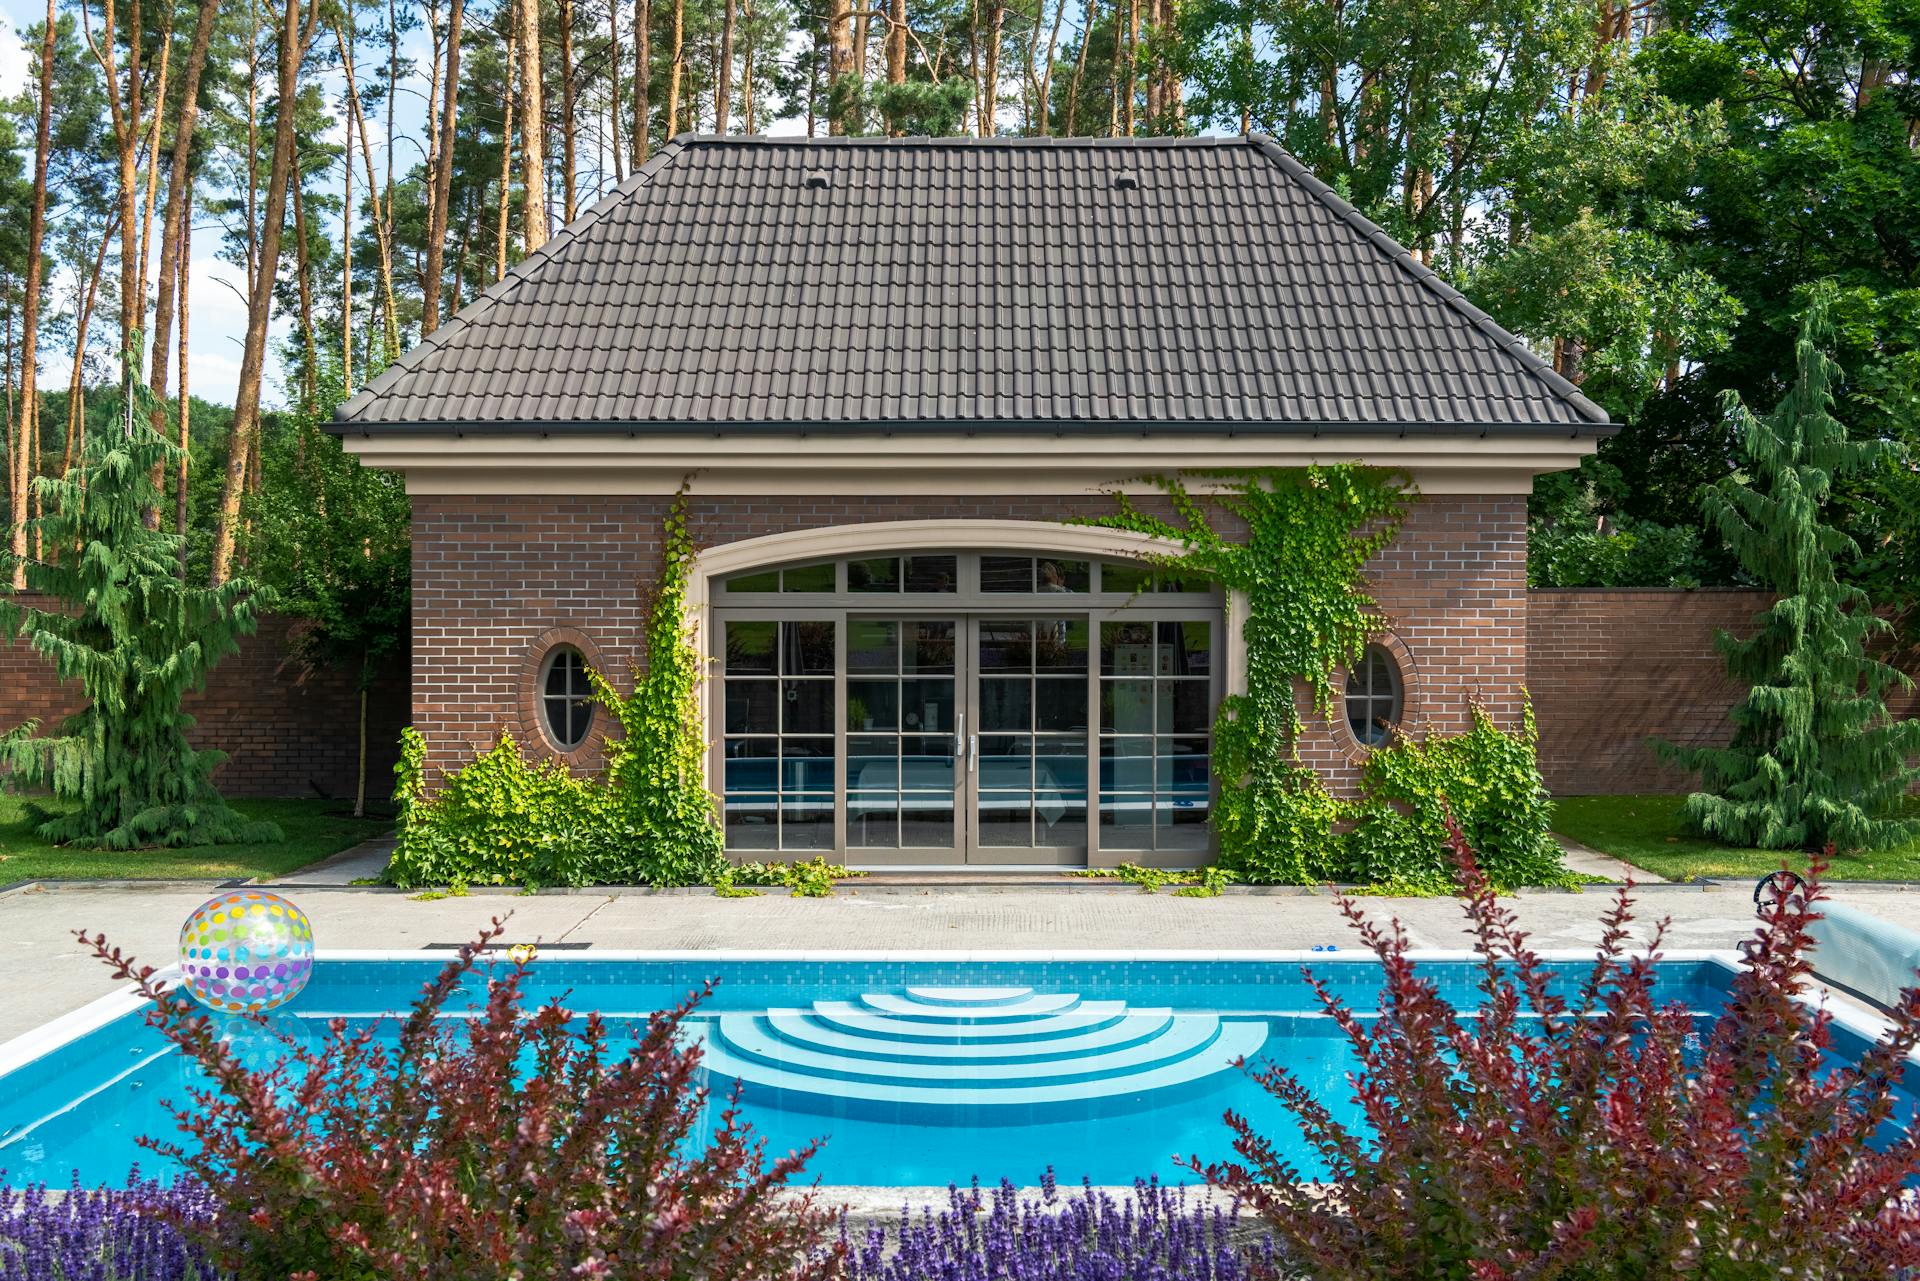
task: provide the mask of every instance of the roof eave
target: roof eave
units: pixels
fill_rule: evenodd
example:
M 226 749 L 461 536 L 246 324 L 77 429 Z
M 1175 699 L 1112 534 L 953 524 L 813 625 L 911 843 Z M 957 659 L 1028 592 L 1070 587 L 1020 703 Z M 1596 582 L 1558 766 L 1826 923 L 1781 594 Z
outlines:
M 995 420 L 830 422 L 826 421 L 750 421 L 746 422 L 589 420 L 524 422 L 456 420 L 389 422 L 344 420 L 337 417 L 325 429 L 336 436 L 377 436 L 459 437 L 470 436 L 719 436 L 747 434 L 772 436 L 893 435 L 1141 435 L 1294 435 L 1314 438 L 1351 435 L 1405 437 L 1425 435 L 1488 438 L 1576 439 L 1609 437 L 1619 431 L 1621 425 L 1610 421 L 1566 423 L 1330 422 L 1181 420 Z

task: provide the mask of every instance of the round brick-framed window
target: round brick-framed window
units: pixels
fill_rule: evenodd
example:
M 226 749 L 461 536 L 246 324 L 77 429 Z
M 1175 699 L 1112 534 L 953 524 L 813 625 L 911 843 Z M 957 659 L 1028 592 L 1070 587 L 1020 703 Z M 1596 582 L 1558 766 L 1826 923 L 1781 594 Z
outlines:
M 1370 640 L 1359 660 L 1342 672 L 1335 730 L 1356 759 L 1392 742 L 1408 724 L 1418 682 L 1410 654 L 1398 637 L 1385 633 Z
M 605 673 L 605 665 L 597 646 L 585 635 L 574 628 L 560 627 L 545 631 L 528 646 L 520 683 L 519 709 L 523 742 L 538 743 L 563 760 L 576 761 L 598 745 L 605 735 L 607 715 L 594 701 L 587 673 L 589 668 Z

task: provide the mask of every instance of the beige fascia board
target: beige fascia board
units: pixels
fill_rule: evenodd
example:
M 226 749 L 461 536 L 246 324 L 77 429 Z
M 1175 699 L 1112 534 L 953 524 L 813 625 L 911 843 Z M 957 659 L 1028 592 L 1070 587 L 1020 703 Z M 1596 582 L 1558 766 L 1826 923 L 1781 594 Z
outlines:
M 1115 487 L 1151 489 L 1138 478 L 1164 472 L 1358 462 L 1407 470 L 1427 494 L 1523 494 L 1535 475 L 1576 466 L 1598 443 L 1594 437 L 1555 436 L 1523 437 L 1232 434 L 968 435 L 963 433 L 839 436 L 692 435 L 669 437 L 571 436 L 493 433 L 469 436 L 343 435 L 343 444 L 368 465 L 403 472 L 415 495 L 606 495 L 671 493 L 691 474 L 694 492 L 709 495 L 785 496 L 842 493 L 904 495 L 1048 495 Z

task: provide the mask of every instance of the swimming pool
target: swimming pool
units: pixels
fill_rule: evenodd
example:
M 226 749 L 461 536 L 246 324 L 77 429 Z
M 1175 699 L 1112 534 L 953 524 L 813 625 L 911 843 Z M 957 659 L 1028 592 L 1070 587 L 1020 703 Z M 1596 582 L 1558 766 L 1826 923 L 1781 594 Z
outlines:
M 775 1154 L 821 1137 L 826 1143 L 808 1173 L 832 1185 L 927 1186 L 978 1178 L 1032 1184 L 1051 1165 L 1061 1180 L 1123 1185 L 1145 1175 L 1178 1182 L 1175 1154 L 1217 1159 L 1230 1155 L 1221 1113 L 1232 1107 L 1278 1140 L 1294 1135 L 1292 1120 L 1231 1061 L 1279 1061 L 1304 1078 L 1341 1119 L 1355 1120 L 1345 1076 L 1353 1065 L 1343 1034 L 1324 1016 L 1299 971 L 1307 963 L 1358 1011 L 1369 1011 L 1380 986 L 1380 967 L 1365 954 L 868 956 L 849 954 L 548 954 L 531 966 L 529 1004 L 568 994 L 573 1009 L 597 1008 L 617 1027 L 638 1023 L 711 978 L 719 984 L 694 1021 L 717 1093 L 740 1081 L 746 1114 Z M 0 1164 L 9 1182 L 119 1181 L 133 1164 L 164 1175 L 134 1142 L 137 1135 L 175 1136 L 162 1099 L 180 1100 L 199 1074 L 143 1023 L 133 997 L 111 997 L 0 1049 Z M 307 990 L 275 1018 L 298 1035 L 317 1038 L 331 1017 L 390 1020 L 446 961 L 447 953 L 369 954 L 323 953 Z M 1710 1017 L 1721 1009 L 1733 970 L 1726 956 L 1671 953 L 1658 967 L 1659 995 Z M 1463 1010 L 1477 1006 L 1477 966 L 1461 954 L 1425 954 L 1420 966 Z M 1835 1028 L 1838 1055 L 1862 1052 L 1873 1029 L 1846 1021 Z M 1908 1070 L 1905 1116 L 1920 1094 L 1920 1070 Z M 477 975 L 447 1009 L 454 1014 L 483 986 Z M 1562 957 L 1570 985 L 1583 967 Z M 1295 1164 L 1312 1171 L 1310 1155 L 1293 1150 Z

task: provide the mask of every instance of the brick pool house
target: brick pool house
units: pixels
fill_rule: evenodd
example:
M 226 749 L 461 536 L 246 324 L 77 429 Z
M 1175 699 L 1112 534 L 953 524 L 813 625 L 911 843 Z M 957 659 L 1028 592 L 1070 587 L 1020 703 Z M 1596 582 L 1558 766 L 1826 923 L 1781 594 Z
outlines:
M 1395 725 L 1412 734 L 1460 730 L 1475 699 L 1508 724 L 1520 714 L 1527 668 L 1526 503 L 1534 475 L 1574 466 L 1612 426 L 1596 405 L 1268 140 L 793 140 L 680 137 L 341 408 L 333 428 L 365 463 L 404 473 L 413 503 L 412 716 L 437 770 L 457 766 L 506 727 L 530 748 L 591 769 L 608 722 L 586 702 L 585 665 L 628 680 L 671 494 L 690 476 L 694 617 L 711 666 L 703 697 L 728 851 L 746 859 L 827 856 L 859 865 L 1196 863 L 1208 858 L 1209 731 L 1216 702 L 1241 679 L 1238 604 L 1201 584 L 1162 580 L 1141 559 L 1149 539 L 1065 523 L 1112 510 L 1110 486 L 1151 494 L 1143 473 L 1360 461 L 1407 470 L 1421 493 L 1400 536 L 1370 569 L 1376 597 L 1394 624 L 1342 680 L 1344 715 L 1311 723 L 1304 753 L 1338 790 L 1352 788 L 1358 760 Z

